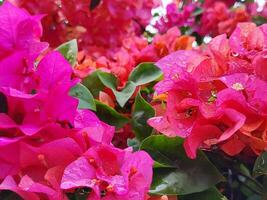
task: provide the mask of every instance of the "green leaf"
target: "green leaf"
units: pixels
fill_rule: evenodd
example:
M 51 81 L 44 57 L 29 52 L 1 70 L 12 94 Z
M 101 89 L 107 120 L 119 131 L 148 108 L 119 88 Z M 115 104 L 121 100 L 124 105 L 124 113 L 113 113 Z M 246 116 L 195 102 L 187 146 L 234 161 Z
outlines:
M 137 85 L 143 85 L 147 83 L 151 82 L 159 78 L 162 74 L 161 70 L 156 66 L 152 63 L 141 63 L 132 71 L 129 77 L 129 81 L 131 81 L 135 83 Z
M 183 147 L 183 140 L 177 137 L 175 138 L 169 138 L 163 135 L 156 135 L 146 138 L 142 143 L 140 149 L 142 149 L 146 151 L 151 155 L 153 159 L 159 163 L 169 167 L 170 168 L 176 168 L 177 160 L 177 158 L 179 152 L 179 159 L 186 160 L 188 159 L 184 152 Z M 180 153 L 182 150 L 182 154 Z
M 98 91 L 93 91 L 92 87 L 94 88 L 98 87 L 94 84 L 97 84 L 102 90 L 104 86 L 112 90 L 116 98 L 116 100 L 121 107 L 125 107 L 124 106 L 135 92 L 136 86 L 151 82 L 152 81 L 158 78 L 161 74 L 161 70 L 151 63 L 142 63 L 144 64 L 140 64 L 137 68 L 133 70 L 125 87 L 120 91 L 117 90 L 118 82 L 117 78 L 112 74 L 110 73 L 99 71 L 95 72 L 94 76 L 97 75 L 98 78 L 94 77 L 93 78 L 93 80 L 89 80 L 93 77 L 87 77 L 83 82 L 83 84 L 87 86 L 92 92 L 94 96 L 100 92 Z M 99 86 L 102 85 L 103 87 Z
M 263 200 L 267 200 L 267 176 L 264 176 L 263 181 Z
M 151 186 L 150 193 L 155 194 L 182 195 L 190 194 L 204 191 L 212 187 L 219 182 L 224 180 L 222 176 L 212 163 L 211 164 L 203 152 L 199 152 L 198 157 L 194 160 L 189 159 L 186 155 L 183 146 L 183 139 L 177 137 L 175 138 L 169 138 L 163 135 L 154 135 L 156 136 L 151 136 L 145 139 L 141 145 L 140 149 L 147 151 L 154 160 L 159 163 L 165 166 L 165 168 L 154 168 L 153 182 Z
M 135 99 L 134 107 L 133 108 L 131 124 L 134 132 L 137 139 L 141 141 L 151 135 L 151 133 L 153 129 L 147 124 L 147 120 L 155 116 L 155 112 L 152 106 L 147 102 L 145 100 L 141 95 L 140 92 L 139 92 Z
M 107 105 L 100 102 L 96 100 L 95 99 L 96 107 L 97 112 L 96 113 L 99 118 L 106 123 L 116 127 L 117 128 L 122 128 L 125 124 L 129 122 L 129 119 L 125 117 L 112 108 Z
M 113 92 L 119 105 L 122 107 L 124 106 L 134 93 L 136 88 L 135 84 L 132 82 L 127 82 L 126 86 L 124 87 L 122 91 L 113 90 Z
M 68 60 L 71 65 L 74 66 L 76 63 L 77 56 L 78 52 L 78 48 L 77 41 L 78 40 L 74 39 L 69 41 L 65 43 L 64 43 L 55 49 L 57 50 L 64 56 L 66 60 Z
M 264 17 L 259 15 L 257 16 L 253 16 L 252 21 L 258 25 L 256 26 L 259 26 L 263 24 L 267 23 L 267 21 L 266 17 Z
M 23 198 L 22 198 L 17 194 L 14 192 L 7 190 L 2 190 L 1 192 L 0 190 L 0 195 L 1 199 L 6 200 L 23 200 Z
M 195 16 L 201 15 L 204 11 L 201 7 L 197 7 L 192 14 L 192 16 L 197 17 Z
M 98 72 L 98 76 L 101 81 L 104 85 L 112 90 L 114 95 L 115 95 L 117 101 L 120 106 L 123 107 L 131 97 L 133 94 L 136 88 L 135 84 L 132 82 L 131 81 L 126 83 L 126 85 L 121 91 L 117 91 L 117 83 L 118 83 L 117 79 L 113 74 L 105 72 Z
M 183 196 L 179 196 L 179 200 L 227 200 L 227 198 L 220 193 L 215 187 L 213 187 L 209 189 L 199 193 L 196 193 L 188 195 Z
M 160 163 L 156 161 L 154 161 L 153 169 L 154 167 L 154 169 L 157 168 L 172 168 L 172 166 L 166 165 L 162 163 Z M 173 168 L 175 168 L 174 166 Z
M 267 175 L 267 152 L 263 152 L 260 156 L 259 155 L 255 162 L 253 170 L 253 176 L 257 177 L 263 175 Z
M 246 199 L 249 200 L 267 200 L 267 199 L 262 199 L 262 197 L 256 194 L 254 194 L 248 198 Z
M 95 98 L 97 98 L 99 96 L 99 92 L 103 90 L 105 86 L 104 85 L 101 81 L 98 76 L 99 71 L 96 71 L 94 72 L 82 80 L 82 84 L 86 86 L 92 93 Z
M 92 189 L 88 188 L 77 188 L 74 193 L 66 193 L 67 196 L 69 200 L 87 200 L 90 193 L 91 193 Z
M 127 142 L 128 147 L 132 147 L 134 151 L 138 151 L 140 146 L 140 141 L 135 138 L 131 138 L 133 139 L 129 138 L 128 137 Z
M 77 97 L 75 98 L 79 99 L 79 109 L 90 109 L 95 111 L 96 110 L 96 106 L 95 104 L 93 95 L 91 93 L 85 86 L 81 84 L 77 84 L 77 85 L 72 88 L 71 88 L 70 92 L 70 96 Z
M 99 70 L 97 74 L 102 83 L 107 87 L 111 89 L 112 89 L 116 90 L 117 88 L 117 82 L 118 82 L 116 77 L 113 74 L 105 72 L 100 71 Z

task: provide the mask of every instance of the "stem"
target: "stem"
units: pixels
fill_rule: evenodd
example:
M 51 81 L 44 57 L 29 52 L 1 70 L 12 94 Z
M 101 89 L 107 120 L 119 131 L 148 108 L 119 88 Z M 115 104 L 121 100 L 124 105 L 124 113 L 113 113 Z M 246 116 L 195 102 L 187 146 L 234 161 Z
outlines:
M 238 172 L 238 174 L 246 178 L 247 179 L 248 179 L 256 185 L 262 190 L 264 189 L 262 184 L 261 184 L 255 179 L 249 176 L 247 176 L 247 175 L 240 172 Z
M 248 186 L 248 185 L 241 181 L 237 179 L 243 186 L 255 193 L 261 196 L 262 196 L 262 193 Z

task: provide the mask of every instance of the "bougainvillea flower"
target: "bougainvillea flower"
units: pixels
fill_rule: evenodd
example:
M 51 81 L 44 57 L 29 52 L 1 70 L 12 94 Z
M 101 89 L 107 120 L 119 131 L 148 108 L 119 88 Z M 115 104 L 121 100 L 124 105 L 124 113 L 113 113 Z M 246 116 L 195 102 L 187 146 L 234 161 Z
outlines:
M 245 143 L 240 140 L 237 135 L 234 135 L 234 136 L 220 146 L 221 149 L 226 153 L 231 156 L 233 156 L 237 155 L 246 147 Z
M 80 187 L 91 187 L 98 197 L 98 199 L 128 199 L 135 200 L 133 199 L 143 200 L 151 182 L 152 176 L 152 168 L 153 162 L 149 156 L 144 152 L 140 151 L 132 154 L 129 150 L 120 150 L 110 146 L 102 145 L 91 147 L 82 157 L 75 161 L 66 168 L 61 183 L 61 188 L 66 190 L 68 189 Z M 102 198 L 100 198 L 100 193 L 102 194 Z
M 4 180 L 0 185 L 0 190 L 8 190 L 12 191 L 16 193 L 21 197 L 25 199 L 34 200 L 38 200 L 40 199 L 37 194 L 31 193 L 27 193 L 29 192 L 24 191 L 20 188 L 19 187 L 18 185 L 12 176 L 7 176 Z
M 237 27 L 231 36 L 230 35 L 229 42 L 230 46 L 234 54 L 250 57 L 255 55 L 257 52 L 262 50 L 264 46 L 264 35 L 260 28 L 259 28 L 253 23 L 241 23 L 237 25 Z
M 31 55 L 37 57 L 42 50 L 48 47 L 47 43 L 40 42 L 40 38 L 42 35 L 41 16 L 31 16 L 26 10 L 20 9 L 14 6 L 6 0 L 0 8 L 0 14 L 1 12 L 0 21 L 1 25 L 0 32 L 0 61 L 4 57 L 16 51 L 27 51 Z
M 171 3 L 167 5 L 166 12 L 166 16 L 162 17 L 157 21 L 155 26 L 159 31 L 160 33 L 164 33 L 166 32 L 173 27 L 178 27 L 189 26 L 193 25 L 193 24 L 195 20 L 193 16 L 192 15 L 193 12 L 196 8 L 196 3 L 191 3 L 184 5 L 182 10 L 181 11 L 176 3 Z
M 195 40 L 194 37 L 181 35 L 180 31 L 177 27 L 173 27 L 164 34 L 157 34 L 153 39 L 152 43 L 148 44 L 147 40 L 143 37 L 130 37 L 124 39 L 121 48 L 117 48 L 107 53 L 104 57 L 102 52 L 97 53 L 93 56 L 86 55 L 84 51 L 79 53 L 78 63 L 75 67 L 75 73 L 78 77 L 83 78 L 97 69 L 104 71 L 113 73 L 119 80 L 119 86 L 124 86 L 128 79 L 130 72 L 139 64 L 143 62 L 149 62 L 156 61 L 172 52 L 179 50 L 192 49 L 192 44 Z M 98 51 L 93 49 L 90 51 Z
M 114 135 L 115 128 L 99 120 L 95 114 L 91 111 L 87 110 L 78 110 L 76 114 L 74 121 L 74 128 L 79 130 L 76 134 L 76 138 L 80 140 L 86 147 L 91 146 L 102 143 L 107 145 L 111 144 L 112 139 Z
M 200 35 L 207 35 L 216 36 L 220 34 L 227 33 L 225 34 L 230 35 L 233 31 L 238 23 L 243 22 L 247 22 L 251 20 L 250 17 L 244 8 L 240 7 L 230 10 L 229 9 L 225 2 L 221 1 L 215 1 L 211 4 L 207 4 L 207 6 L 205 7 L 200 20 L 200 27 L 198 31 Z
M 0 61 L 0 71 L 1 75 L 0 80 L 1 87 L 10 87 L 27 92 L 32 88 L 32 87 L 33 81 L 32 83 L 31 77 L 33 70 L 33 65 L 28 62 L 27 56 L 28 55 L 23 52 L 16 52 Z
M 167 106 L 159 112 L 157 116 L 148 120 L 148 123 L 158 131 L 170 137 L 177 136 L 185 138 L 184 146 L 189 157 L 195 159 L 197 149 L 201 148 L 208 149 L 215 145 L 219 147 L 226 153 L 232 156 L 240 153 L 249 147 L 254 153 L 258 154 L 266 149 L 266 139 L 264 118 L 267 112 L 266 104 L 267 100 L 266 90 L 267 86 L 265 81 L 266 77 L 264 68 L 266 53 L 264 49 L 265 43 L 265 26 L 258 28 L 255 24 L 249 23 L 241 23 L 228 40 L 225 34 L 218 36 L 211 41 L 205 49 L 197 51 L 178 51 L 167 56 L 156 63 L 163 71 L 164 79 L 155 85 L 155 89 L 158 94 L 168 96 L 162 100 Z M 231 147 L 232 142 L 237 142 L 235 148 Z M 252 34 L 256 35 L 253 40 L 249 39 Z M 209 131 L 205 128 L 213 130 Z
M 163 58 L 163 59 L 156 63 L 161 69 L 163 72 L 164 76 L 164 80 L 158 83 L 157 84 L 155 88 L 157 93 L 160 94 L 169 91 L 173 89 L 182 90 L 187 90 L 187 89 L 193 92 L 193 94 L 196 90 L 196 82 L 190 73 L 188 73 L 186 67 L 190 67 L 191 64 L 188 58 L 189 58 L 190 55 L 197 55 L 196 53 L 189 51 L 179 51 L 175 53 L 174 53 L 169 56 Z
M 54 47 L 68 40 L 75 38 L 79 38 L 79 46 L 83 49 L 89 49 L 95 46 L 101 47 L 105 51 L 110 48 L 115 48 L 120 47 L 124 38 L 130 36 L 135 35 L 139 36 L 145 30 L 143 30 L 149 23 L 152 17 L 151 13 L 151 9 L 160 5 L 160 0 L 130 1 L 102 1 L 98 4 L 90 9 L 91 1 L 87 0 L 86 1 L 82 0 L 79 1 L 75 0 L 63 0 L 56 3 L 52 0 L 42 2 L 34 0 L 27 1 L 17 0 L 9 0 L 12 2 L 21 7 L 25 8 L 32 13 L 37 14 L 48 14 L 43 18 L 44 32 L 44 40 L 49 42 Z M 98 30 L 94 28 L 98 26 Z
M 48 169 L 55 166 L 64 166 L 75 160 L 77 156 L 82 155 L 83 152 L 79 145 L 74 139 L 67 137 L 66 138 L 62 138 L 46 143 L 42 144 L 38 147 L 34 147 L 26 143 L 22 142 L 20 145 L 22 150 L 20 152 L 21 167 L 24 168 L 24 172 L 29 174 L 31 173 L 26 170 L 30 170 L 32 166 L 39 166 L 41 170 L 43 168 L 44 168 Z
M 228 5 L 228 6 L 232 6 L 235 2 L 235 0 L 220 0 L 216 1 L 217 2 L 222 2 Z M 212 6 L 215 2 L 215 1 L 211 0 L 206 0 L 204 3 L 203 7 L 208 7 Z
M 23 133 L 27 135 L 31 135 L 36 133 L 46 126 L 52 123 L 59 123 L 61 122 L 73 124 L 74 119 L 76 110 L 78 105 L 78 100 L 73 98 L 69 96 L 69 89 L 62 85 L 61 86 L 57 86 L 50 90 L 49 93 L 43 94 L 36 94 L 34 95 L 26 94 L 11 88 L 2 88 L 2 92 L 7 99 L 8 111 L 7 113 L 2 113 L 1 118 L 6 122 L 5 124 L 1 123 L 1 129 L 14 128 L 19 128 Z M 62 102 L 62 99 L 66 104 L 59 103 L 56 102 Z M 57 101 L 53 100 L 54 97 Z
M 57 196 L 56 191 L 49 187 L 40 183 L 36 182 L 35 182 L 28 176 L 26 175 L 22 177 L 18 186 L 20 189 L 26 192 L 35 193 L 40 193 L 48 197 L 48 199 L 52 199 L 52 198 Z
M 192 44 L 195 40 L 195 38 L 190 36 L 183 35 L 182 36 L 180 30 L 176 27 L 174 27 L 170 29 L 164 34 L 159 34 L 155 35 L 151 44 L 141 50 L 138 60 L 140 62 L 149 62 L 153 61 L 155 62 L 157 61 L 161 58 L 169 54 L 178 50 L 187 50 L 192 49 Z
M 20 167 L 19 164 L 19 153 L 18 155 L 19 147 L 18 142 L 20 139 L 21 138 L 10 139 L 2 137 L 0 139 L 0 150 L 1 148 L 0 157 L 0 165 L 1 169 L 0 178 L 3 179 L 9 175 L 12 175 L 17 173 Z
M 203 142 L 207 140 L 216 138 L 220 136 L 222 132 L 221 131 L 220 129 L 215 126 L 211 125 L 204 125 L 206 126 L 201 126 L 194 128 L 189 136 L 190 137 L 187 137 L 184 143 L 184 147 L 186 152 L 188 156 L 189 157 L 193 159 L 196 158 L 197 152 L 197 151 L 202 144 L 203 146 Z
M 70 64 L 57 52 L 53 52 L 46 55 L 41 61 L 37 67 L 36 71 L 31 70 L 28 75 L 26 72 L 25 79 L 23 72 L 20 76 L 21 71 L 25 70 L 25 67 L 22 61 L 18 63 L 15 62 L 10 71 L 5 71 L 3 82 L 3 86 L 10 86 L 0 88 L 1 91 L 7 100 L 8 113 L 1 115 L 7 120 L 9 116 L 9 123 L 2 124 L 1 128 L 19 128 L 24 134 L 29 135 L 34 134 L 47 125 L 51 123 L 56 123 L 61 122 L 73 124 L 76 110 L 79 101 L 69 96 L 69 90 L 77 81 L 71 79 L 72 70 Z M 15 89 L 8 87 L 23 85 L 27 79 L 28 81 L 28 93 L 33 91 L 37 94 L 27 94 Z M 8 81 L 12 81 L 13 84 L 16 83 L 16 85 L 10 85 Z M 64 104 L 57 102 L 65 102 Z M 2 69 L 5 69 L 4 65 Z
M 48 90 L 57 85 L 61 84 L 65 84 L 71 82 L 72 69 L 70 65 L 66 59 L 58 52 L 54 51 L 46 55 L 40 62 L 37 67 L 35 75 L 36 77 L 38 86 L 37 86 L 36 90 Z
M 267 51 L 265 50 L 263 51 L 257 55 L 255 57 L 253 60 L 252 64 L 254 69 L 255 69 L 255 74 L 259 77 L 263 79 L 265 81 L 267 81 L 267 72 L 266 68 L 267 60 Z
M 4 183 L 6 188 L 1 188 L 2 189 L 9 189 L 19 194 L 20 195 L 25 193 L 30 196 L 35 196 L 34 194 L 38 194 L 37 196 L 47 196 L 48 199 L 58 199 L 62 195 L 62 191 L 59 190 L 59 185 L 60 181 L 57 177 L 61 177 L 64 169 L 66 165 L 67 165 L 76 159 L 76 156 L 80 156 L 82 153 L 81 149 L 77 143 L 73 139 L 69 138 L 64 138 L 49 142 L 38 147 L 34 147 L 24 142 L 17 142 L 15 147 L 9 145 L 8 147 L 10 152 L 14 152 L 14 155 L 17 155 L 18 158 L 11 156 L 10 159 L 14 162 L 11 168 L 13 171 L 9 170 L 5 176 L 13 175 L 14 179 L 19 181 L 17 186 L 14 185 L 15 188 L 7 188 L 9 186 L 5 184 L 5 180 L 2 184 L 2 187 Z M 1 157 L 6 152 L 1 152 Z M 53 174 L 54 179 L 49 175 Z M 4 150 L 2 146 L 0 150 Z M 5 156 L 9 156 L 6 153 Z M 21 174 L 18 176 L 16 175 Z
M 71 88 L 80 81 L 73 77 L 73 71 L 70 65 L 59 52 L 53 51 L 37 58 L 47 44 L 38 42 L 43 32 L 40 25 L 41 16 L 30 16 L 26 11 L 19 9 L 8 3 L 3 3 L 0 14 L 0 20 L 3 24 L 4 29 L 0 29 L 0 40 L 5 37 L 6 43 L 0 45 L 0 68 L 1 75 L 0 80 L 0 95 L 1 99 L 0 128 L 1 133 L 0 144 L 0 161 L 1 170 L 0 175 L 1 181 L 0 190 L 9 190 L 17 193 L 20 197 L 31 200 L 52 199 L 68 200 L 66 192 L 73 192 L 71 188 L 84 187 L 91 187 L 90 199 L 115 199 L 144 200 L 145 196 L 149 189 L 152 179 L 152 168 L 153 162 L 147 153 L 140 151 L 133 153 L 131 148 L 123 150 L 115 148 L 112 143 L 115 128 L 99 120 L 93 112 L 88 110 L 78 110 L 78 99 L 69 95 Z M 114 72 L 117 65 L 111 63 L 126 65 L 131 64 L 124 74 L 120 69 L 116 72 L 119 77 L 124 77 L 126 81 L 128 75 L 135 63 L 133 56 L 139 54 L 144 44 L 136 39 L 136 46 L 134 40 L 124 42 L 124 48 L 120 49 L 115 53 L 110 53 L 113 59 L 110 63 L 110 71 Z M 154 4 L 154 0 L 145 5 L 131 4 L 133 10 L 137 7 L 144 8 L 146 13 Z M 139 13 L 137 20 L 141 23 L 146 23 L 150 17 Z M 125 10 L 113 8 L 111 3 L 108 9 L 114 16 L 118 10 L 125 14 Z M 128 16 L 130 21 L 132 15 Z
M 250 78 L 247 84 L 246 90 L 245 90 L 248 94 L 247 100 L 250 106 L 252 106 L 260 115 L 265 116 L 267 113 L 267 105 L 266 107 L 267 99 L 267 93 L 266 91 L 267 83 L 264 81 L 254 77 Z

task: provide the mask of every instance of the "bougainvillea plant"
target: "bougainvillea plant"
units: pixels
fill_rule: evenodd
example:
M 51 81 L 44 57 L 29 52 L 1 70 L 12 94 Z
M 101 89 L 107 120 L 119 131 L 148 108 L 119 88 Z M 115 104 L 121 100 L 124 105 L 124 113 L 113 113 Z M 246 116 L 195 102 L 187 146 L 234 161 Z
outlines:
M 49 0 L 45 1 L 27 0 L 6 0 L 0 2 L 0 199 L 9 200 L 169 200 L 267 200 L 267 23 L 267 3 L 263 1 L 205 0 L 193 1 L 172 0 L 165 8 L 166 0 Z

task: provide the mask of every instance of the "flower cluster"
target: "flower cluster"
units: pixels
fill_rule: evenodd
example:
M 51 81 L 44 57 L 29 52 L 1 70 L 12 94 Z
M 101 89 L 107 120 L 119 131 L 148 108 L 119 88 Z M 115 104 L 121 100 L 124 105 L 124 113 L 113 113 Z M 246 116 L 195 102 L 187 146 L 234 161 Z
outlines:
M 203 4 L 204 8 L 200 22 L 199 29 L 198 31 L 201 36 L 210 35 L 213 37 L 217 36 L 217 35 L 225 33 L 229 36 L 233 31 L 238 23 L 251 21 L 251 18 L 246 9 L 245 6 L 241 6 L 236 8 L 231 9 L 227 6 L 226 2 L 220 1 L 207 1 L 204 5 Z
M 167 7 L 166 12 L 167 10 L 166 16 L 162 17 L 157 21 L 155 26 L 159 31 L 160 33 L 164 33 L 169 29 L 175 26 L 181 27 L 184 26 L 190 26 L 194 25 L 195 21 L 194 16 L 192 16 L 192 14 L 195 10 L 197 8 L 197 4 L 195 3 L 191 3 L 184 5 L 184 6 L 182 10 L 179 10 L 179 4 L 175 3 L 171 3 L 167 5 Z
M 207 35 L 214 37 L 220 34 L 227 33 L 225 34 L 230 35 L 235 28 L 238 23 L 243 22 L 248 22 L 252 20 L 252 16 L 258 14 L 256 10 L 257 8 L 257 3 L 249 4 L 243 4 L 238 6 L 234 6 L 235 1 L 230 0 L 230 1 L 221 0 L 217 1 L 207 0 L 202 3 L 195 1 L 185 1 L 177 3 L 172 3 L 167 6 L 167 14 L 159 19 L 156 24 L 155 27 L 162 33 L 166 32 L 169 28 L 176 26 L 177 27 L 186 27 L 192 30 L 190 32 L 196 32 L 203 37 Z
M 178 50 L 185 50 L 192 49 L 192 44 L 194 41 L 194 37 L 182 35 L 178 28 L 173 27 L 164 34 L 157 34 L 153 39 L 152 43 L 148 44 L 147 40 L 142 37 L 126 38 L 128 39 L 123 40 L 123 44 L 120 49 L 111 51 L 110 53 L 105 56 L 102 56 L 96 59 L 82 51 L 79 54 L 78 63 L 75 68 L 76 76 L 83 78 L 95 70 L 99 69 L 113 73 L 119 79 L 122 87 L 128 79 L 130 73 L 134 67 L 143 62 L 156 62 L 161 58 L 169 54 Z
M 21 0 L 9 0 L 13 3 L 21 7 L 25 8 L 33 14 L 49 14 L 43 19 L 44 27 L 44 40 L 49 42 L 54 47 L 70 39 L 79 38 L 79 47 L 82 49 L 87 49 L 90 54 L 93 47 L 95 53 L 99 50 L 100 52 L 112 48 L 120 47 L 124 39 L 135 35 L 139 36 L 148 24 L 151 18 L 151 9 L 158 6 L 161 2 L 158 0 L 139 0 L 135 1 L 125 0 L 74 0 L 48 0 L 46 1 L 30 0 L 25 1 Z
M 170 200 L 206 199 L 220 200 L 226 197 L 237 200 L 259 199 L 266 196 L 267 152 L 267 29 L 266 13 L 267 3 L 263 5 L 260 1 L 226 0 L 173 0 L 166 8 L 166 15 L 161 15 L 164 1 L 158 0 L 14 0 L 0 0 L 0 190 L 0 199 L 53 200 Z
M 210 149 L 211 147 L 218 146 L 229 155 L 233 156 L 249 148 L 257 154 L 267 150 L 266 119 L 266 94 L 267 83 L 266 68 L 267 26 L 263 25 L 259 27 L 252 23 L 240 23 L 228 39 L 225 34 L 215 37 L 206 48 L 196 51 L 178 51 L 163 58 L 157 64 L 162 70 L 164 74 L 164 79 L 157 84 L 155 88 L 158 95 L 166 94 L 160 98 L 167 103 L 167 105 L 163 116 L 158 116 L 149 120 L 149 124 L 162 133 L 169 136 L 179 136 L 185 138 L 184 146 L 189 157 L 196 158 L 196 150 L 199 148 Z
M 39 41 L 42 34 L 42 27 L 40 21 L 43 16 L 38 15 L 32 16 L 27 11 L 17 8 L 6 1 L 0 8 L 0 21 L 1 25 L 0 32 L 0 103 L 0 165 L 1 169 L 0 176 L 1 181 L 0 190 L 10 190 L 16 193 L 24 199 L 31 200 L 45 199 L 58 200 L 67 199 L 67 193 L 72 193 L 78 188 L 87 188 L 91 189 L 88 199 L 116 199 L 143 200 L 151 184 L 153 160 L 143 151 L 132 152 L 131 148 L 123 150 L 114 147 L 111 142 L 113 137 L 115 128 L 99 120 L 91 110 L 78 110 L 78 99 L 69 95 L 71 88 L 81 81 L 73 77 L 73 71 L 70 65 L 59 52 L 54 51 L 44 54 L 49 44 Z
M 247 3 L 247 10 L 250 15 L 254 17 L 262 17 L 265 22 L 266 22 L 267 14 L 267 6 L 266 2 L 263 6 L 261 6 L 256 2 L 251 2 Z M 265 21 L 264 19 L 265 17 Z

